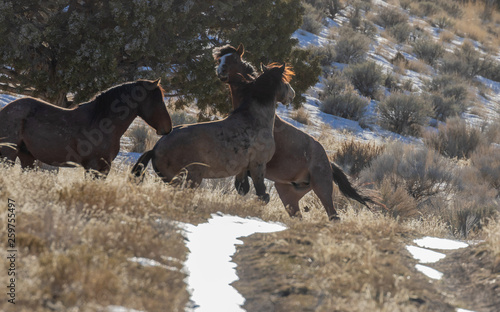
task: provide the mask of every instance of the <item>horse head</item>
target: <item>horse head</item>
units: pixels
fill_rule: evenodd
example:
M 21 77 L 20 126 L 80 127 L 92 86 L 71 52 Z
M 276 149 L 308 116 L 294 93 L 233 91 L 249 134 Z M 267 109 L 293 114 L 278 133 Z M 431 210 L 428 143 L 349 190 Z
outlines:
M 155 129 L 158 135 L 164 135 L 169 133 L 172 129 L 172 122 L 164 101 L 164 95 L 163 90 L 160 84 L 160 78 L 154 81 L 146 80 L 138 81 L 139 83 L 135 88 L 143 88 L 145 96 L 145 100 L 138 106 L 138 115 L 152 127 Z
M 280 71 L 282 71 L 282 82 L 276 94 L 276 101 L 280 102 L 285 105 L 291 104 L 295 96 L 295 92 L 289 83 L 294 75 L 294 73 L 290 65 L 283 64 L 280 68 Z M 277 66 L 277 63 L 269 64 L 271 65 L 266 66 L 261 63 L 261 71 L 265 73 L 266 72 Z
M 217 63 L 216 72 L 219 79 L 223 82 L 228 83 L 232 83 L 231 77 L 235 77 L 238 73 L 242 75 L 248 80 L 252 80 L 256 78 L 257 72 L 253 66 L 242 59 L 244 52 L 244 47 L 241 43 L 237 48 L 227 45 L 219 47 L 213 49 L 213 55 L 214 59 Z
M 256 82 L 261 80 L 265 81 L 261 84 L 269 84 L 270 86 L 270 81 L 276 81 L 277 85 L 274 91 L 275 101 L 278 101 L 286 105 L 290 104 L 293 100 L 295 96 L 295 92 L 289 83 L 294 75 L 294 73 L 291 66 L 286 64 L 281 65 L 277 63 L 273 63 L 266 66 L 261 65 L 263 73 L 258 77 Z M 268 76 L 269 78 L 265 77 Z

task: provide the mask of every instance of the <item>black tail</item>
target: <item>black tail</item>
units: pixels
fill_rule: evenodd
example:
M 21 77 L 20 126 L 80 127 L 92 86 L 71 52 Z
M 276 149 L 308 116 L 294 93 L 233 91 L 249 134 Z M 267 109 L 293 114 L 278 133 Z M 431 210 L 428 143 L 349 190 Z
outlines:
M 133 167 L 131 173 L 134 176 L 142 179 L 143 176 L 148 164 L 153 157 L 154 153 L 153 150 L 151 150 L 146 152 L 140 156 L 137 162 Z
M 372 199 L 366 196 L 361 195 L 357 190 L 353 187 L 348 178 L 345 174 L 335 163 L 331 162 L 332 173 L 334 182 L 337 184 L 341 192 L 347 197 L 355 200 L 364 205 L 369 209 L 371 209 L 367 202 L 373 203 Z

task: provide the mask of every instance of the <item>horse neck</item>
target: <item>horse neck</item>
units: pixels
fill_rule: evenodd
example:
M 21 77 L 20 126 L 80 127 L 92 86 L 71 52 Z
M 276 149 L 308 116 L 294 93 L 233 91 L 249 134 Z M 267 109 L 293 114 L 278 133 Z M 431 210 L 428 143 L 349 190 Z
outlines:
M 264 103 L 260 102 L 254 102 L 249 105 L 245 105 L 247 110 L 255 117 L 255 119 L 259 125 L 261 127 L 269 129 L 272 129 L 274 124 L 275 118 L 275 100 L 269 100 Z
M 122 97 L 120 100 L 116 99 L 106 102 L 106 105 L 110 105 L 106 114 L 101 114 L 93 120 L 93 123 L 100 128 L 107 128 L 109 133 L 118 134 L 118 138 L 122 136 L 136 117 L 138 116 L 138 106 L 142 103 L 137 103 L 126 97 Z M 98 110 L 97 105 L 102 105 L 103 103 L 99 103 L 95 101 L 84 106 L 89 105 L 88 109 L 92 115 Z
M 231 95 L 233 110 L 237 109 L 241 104 L 242 100 L 242 92 L 241 87 L 240 87 L 235 84 L 229 84 L 230 91 Z

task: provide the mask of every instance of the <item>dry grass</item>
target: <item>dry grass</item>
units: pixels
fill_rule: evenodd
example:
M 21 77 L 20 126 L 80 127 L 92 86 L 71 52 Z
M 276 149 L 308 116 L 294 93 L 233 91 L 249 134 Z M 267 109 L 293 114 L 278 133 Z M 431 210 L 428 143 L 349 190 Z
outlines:
M 406 64 L 407 69 L 408 69 L 415 72 L 428 75 L 431 74 L 431 67 L 421 60 L 417 59 L 418 60 L 409 60 L 407 66 Z
M 471 1 L 464 5 L 463 14 L 461 18 L 455 20 L 453 30 L 459 36 L 469 38 L 480 42 L 484 44 L 488 44 L 498 46 L 500 39 L 487 30 L 491 26 L 494 30 L 498 27 L 496 23 L 498 21 L 500 14 L 496 9 L 485 10 L 485 4 L 481 1 L 477 1 L 473 2 Z M 484 15 L 486 11 L 488 14 Z M 486 16 L 490 14 L 490 17 Z
M 443 296 L 432 290 L 433 286 L 415 272 L 411 258 L 404 248 L 404 237 L 418 235 L 418 227 L 414 224 L 402 224 L 393 219 L 365 211 L 358 212 L 348 210 L 341 214 L 342 221 L 333 225 L 315 222 L 291 222 L 289 231 L 262 235 L 257 235 L 244 239 L 245 244 L 239 248 L 234 260 L 246 262 L 245 268 L 237 267 L 238 275 L 248 282 L 236 282 L 236 286 L 246 299 L 244 307 L 250 311 L 454 311 Z
M 22 275 L 17 284 L 19 298 L 14 310 L 10 305 L 4 311 L 105 311 L 110 304 L 148 311 L 183 311 L 188 298 L 181 264 L 187 255 L 183 237 L 179 234 L 176 222 L 201 223 L 216 211 L 243 216 L 255 216 L 268 220 L 285 222 L 289 229 L 280 233 L 253 236 L 247 239 L 236 258 L 241 280 L 236 286 L 246 298 L 248 311 L 284 310 L 349 311 L 408 311 L 427 310 L 452 311 L 445 298 L 414 268 L 414 261 L 404 247 L 408 240 L 421 235 L 449 236 L 447 224 L 437 217 L 414 214 L 413 201 L 402 189 L 395 191 L 389 187 L 381 189 L 383 200 L 390 208 L 391 214 L 372 213 L 348 201 L 334 188 L 334 200 L 342 218 L 340 222 L 330 223 L 318 198 L 310 192 L 301 202 L 303 219 L 295 220 L 288 217 L 274 189 L 270 189 L 271 201 L 265 207 L 251 195 L 243 197 L 236 195 L 230 179 L 206 183 L 205 189 L 183 190 L 165 185 L 149 174 L 140 186 L 128 181 L 129 167 L 116 163 L 107 180 L 85 180 L 82 169 L 63 169 L 57 175 L 45 172 L 21 172 L 19 167 L 0 167 L 0 202 L 6 203 L 9 197 L 17 201 L 18 266 Z M 146 267 L 130 261 L 130 257 L 143 257 L 157 261 L 165 267 Z M 334 137 L 325 132 L 320 140 L 329 151 L 339 146 Z M 0 250 L 1 266 L 7 267 L 6 248 Z M 0 214 L 0 226 L 5 233 L 6 214 Z
M 290 117 L 294 120 L 305 125 L 309 125 L 310 123 L 309 117 L 310 118 L 308 111 L 305 108 L 301 107 L 299 109 L 295 110 L 292 112 Z
M 485 235 L 485 239 L 486 249 L 490 251 L 492 255 L 493 263 L 493 268 L 494 272 L 500 273 L 500 220 L 496 219 L 498 220 L 493 220 L 488 224 L 484 230 Z
M 141 185 L 136 185 L 128 181 L 128 167 L 116 165 L 106 181 L 85 180 L 82 169 L 64 169 L 57 175 L 45 172 L 21 172 L 19 167 L 6 167 L 2 165 L 0 169 L 0 201 L 6 205 L 9 197 L 17 203 L 16 229 L 18 253 L 17 265 L 21 277 L 17 280 L 18 298 L 15 307 L 7 306 L 5 311 L 49 311 L 54 309 L 62 311 L 103 311 L 108 305 L 117 305 L 139 310 L 156 311 L 182 311 L 188 299 L 184 282 L 185 274 L 180 270 L 186 253 L 183 237 L 179 233 L 174 221 L 197 223 L 206 219 L 210 213 L 222 211 L 266 218 L 262 205 L 251 196 L 241 198 L 234 194 L 222 196 L 218 190 L 180 190 L 169 187 L 150 177 Z M 127 260 L 132 257 L 142 257 L 155 260 L 171 269 L 160 267 L 145 267 Z M 6 247 L 0 250 L 2 267 L 7 268 Z M 7 214 L 0 214 L 2 233 L 6 232 Z M 280 209 L 277 216 L 286 211 L 277 205 Z

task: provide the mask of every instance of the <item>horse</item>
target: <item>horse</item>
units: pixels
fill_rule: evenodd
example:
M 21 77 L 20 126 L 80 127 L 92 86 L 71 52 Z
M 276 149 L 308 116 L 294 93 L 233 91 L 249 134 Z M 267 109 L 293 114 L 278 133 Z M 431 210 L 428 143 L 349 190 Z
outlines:
M 275 152 L 273 157 L 266 167 L 266 178 L 275 182 L 275 187 L 282 202 L 291 217 L 301 217 L 299 206 L 300 199 L 312 190 L 320 200 L 325 209 L 330 220 L 339 220 L 338 215 L 333 204 L 333 181 L 337 184 L 340 190 L 345 196 L 355 200 L 369 208 L 368 202 L 374 202 L 369 197 L 361 195 L 352 185 L 343 171 L 334 163 L 329 161 L 326 152 L 320 143 L 309 135 L 280 118 L 276 115 L 274 128 Z M 213 56 L 217 64 L 216 73 L 220 80 L 229 85 L 232 101 L 233 109 L 237 109 L 241 104 L 243 94 L 239 84 L 229 78 L 239 74 L 249 80 L 255 79 L 258 75 L 256 69 L 249 63 L 243 60 L 244 48 L 241 43 L 237 48 L 227 45 L 213 49 Z M 235 177 L 235 187 L 241 195 L 245 195 L 249 190 L 248 174 L 243 172 Z
M 163 91 L 159 79 L 154 81 L 150 80 L 140 80 L 120 84 L 98 94 L 90 101 L 70 109 L 58 107 L 39 99 L 28 97 L 15 100 L 4 107 L 0 112 L 0 144 L 4 143 L 0 150 L 0 159 L 5 158 L 12 164 L 19 157 L 23 169 L 32 168 L 37 160 L 49 165 L 60 167 L 74 167 L 79 165 L 86 169 L 86 174 L 90 174 L 95 177 L 106 177 L 110 170 L 111 163 L 118 154 L 120 147 L 120 139 L 134 119 L 139 116 L 155 129 L 158 135 L 168 134 L 172 129 L 172 123 L 164 101 Z
M 155 171 L 168 184 L 184 170 L 185 178 L 190 187 L 197 187 L 203 179 L 222 178 L 233 176 L 242 172 L 248 172 L 252 178 L 258 198 L 267 203 L 269 198 L 264 181 L 266 163 L 271 159 L 275 149 L 273 135 L 276 99 L 282 99 L 286 102 L 293 99 L 295 93 L 288 83 L 293 75 L 291 68 L 287 65 L 271 64 L 257 79 L 249 81 L 237 73 L 232 79 L 239 87 L 241 91 L 241 105 L 225 118 L 221 120 L 174 127 L 173 131 L 159 140 L 152 150 L 143 154 L 132 169 L 132 176 L 142 177 L 150 160 Z

